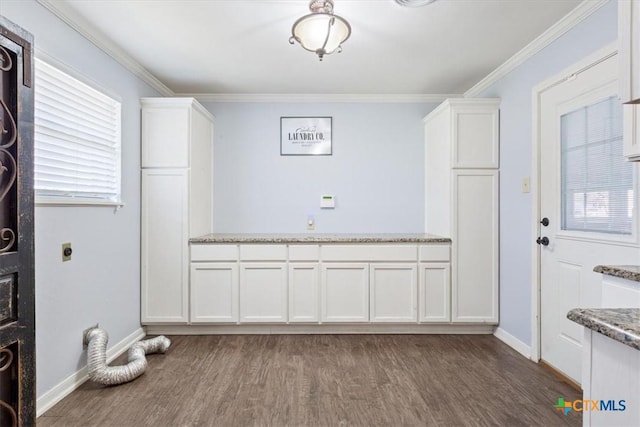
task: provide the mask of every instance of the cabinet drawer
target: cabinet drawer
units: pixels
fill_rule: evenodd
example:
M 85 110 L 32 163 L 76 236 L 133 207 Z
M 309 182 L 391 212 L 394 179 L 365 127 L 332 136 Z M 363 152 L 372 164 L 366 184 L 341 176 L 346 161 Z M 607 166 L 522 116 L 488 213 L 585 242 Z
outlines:
M 322 261 L 417 261 L 417 245 L 328 245 L 321 247 Z
M 200 244 L 202 245 L 194 244 L 191 247 L 191 261 L 238 261 L 238 249 L 237 245 Z
M 286 245 L 274 245 L 264 244 L 262 245 L 240 245 L 240 259 L 243 261 L 285 261 L 287 257 L 287 249 Z
M 289 245 L 289 261 L 319 261 L 319 245 Z
M 450 261 L 450 245 L 429 245 L 425 246 L 419 246 L 419 261 Z

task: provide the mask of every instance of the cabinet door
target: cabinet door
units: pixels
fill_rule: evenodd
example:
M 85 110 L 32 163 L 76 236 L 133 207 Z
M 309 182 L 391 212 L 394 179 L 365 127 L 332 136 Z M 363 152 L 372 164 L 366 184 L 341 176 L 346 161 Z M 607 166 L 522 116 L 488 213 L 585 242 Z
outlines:
M 464 105 L 464 100 L 454 107 L 452 130 L 453 139 L 452 144 L 452 168 L 499 168 L 499 136 L 498 101 L 487 100 L 483 102 L 474 101 L 472 104 L 468 99 Z
M 617 1 L 618 11 L 618 53 L 620 69 L 619 74 L 620 98 L 623 103 L 631 102 L 640 103 L 640 1 L 636 0 Z
M 321 268 L 322 322 L 369 322 L 369 263 L 324 263 Z
M 497 323 L 498 319 L 498 170 L 458 170 L 453 172 L 453 193 L 454 197 L 453 216 L 452 277 L 452 322 L 462 322 Z
M 319 318 L 318 309 L 319 304 L 318 299 L 319 263 L 289 263 L 289 322 L 318 322 Z
M 417 322 L 417 264 L 376 264 L 370 265 L 370 316 L 371 322 Z
M 640 161 L 640 105 L 630 104 L 626 104 L 622 106 L 623 108 L 623 155 L 630 161 Z
M 420 270 L 419 305 L 420 318 L 420 322 L 448 322 L 451 320 L 450 315 L 450 265 L 447 263 L 420 263 Z
M 271 323 L 287 322 L 287 272 L 286 263 L 240 263 L 240 321 L 244 323 L 264 322 Z
M 141 311 L 142 323 L 188 323 L 188 209 L 188 171 L 184 169 L 155 169 L 142 171 L 141 230 Z
M 238 263 L 192 263 L 190 279 L 191 293 L 191 308 L 190 319 L 192 323 L 201 323 L 238 322 L 238 290 L 239 286 L 238 277 Z
M 188 106 L 176 106 L 160 105 L 155 107 L 149 106 L 154 102 L 146 102 L 141 115 L 142 152 L 141 161 L 141 167 L 163 167 L 176 168 L 189 167 L 190 110 Z M 159 102 L 166 103 L 162 98 Z

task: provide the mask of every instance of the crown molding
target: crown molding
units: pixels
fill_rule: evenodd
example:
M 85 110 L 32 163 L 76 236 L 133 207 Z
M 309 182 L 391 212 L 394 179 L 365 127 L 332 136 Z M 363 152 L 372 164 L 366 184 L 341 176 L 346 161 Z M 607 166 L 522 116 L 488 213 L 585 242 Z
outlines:
M 439 103 L 444 101 L 445 99 L 462 97 L 462 94 L 276 94 L 227 94 L 205 93 L 187 93 L 183 94 L 176 94 L 176 96 L 196 98 L 199 102 L 211 102 L 230 103 L 234 102 L 255 103 L 320 103 L 324 102 L 337 103 Z
M 173 96 L 174 92 L 147 70 L 137 61 L 114 43 L 96 30 L 83 18 L 73 11 L 62 2 L 51 0 L 37 0 L 37 2 L 47 9 L 88 40 L 131 72 L 164 96 Z
M 570 12 L 535 39 L 464 93 L 464 97 L 476 97 L 510 72 L 577 25 L 609 1 L 610 0 L 585 0 L 577 6 Z

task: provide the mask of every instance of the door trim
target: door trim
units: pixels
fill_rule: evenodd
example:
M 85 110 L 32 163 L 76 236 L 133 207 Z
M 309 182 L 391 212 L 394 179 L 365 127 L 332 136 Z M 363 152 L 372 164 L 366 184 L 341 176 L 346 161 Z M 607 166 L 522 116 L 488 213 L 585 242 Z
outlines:
M 540 169 L 541 165 L 540 156 L 540 100 L 543 93 L 559 84 L 571 79 L 576 75 L 618 54 L 618 44 L 614 42 L 597 51 L 565 69 L 561 72 L 533 87 L 532 92 L 532 163 L 530 180 L 532 187 L 532 205 L 531 244 L 533 248 L 532 252 L 531 269 L 531 352 L 530 359 L 536 362 L 540 361 L 541 332 L 540 321 L 540 295 L 541 291 L 540 272 L 541 265 L 540 248 L 535 242 L 535 238 L 540 232 L 540 226 L 538 222 L 540 217 Z

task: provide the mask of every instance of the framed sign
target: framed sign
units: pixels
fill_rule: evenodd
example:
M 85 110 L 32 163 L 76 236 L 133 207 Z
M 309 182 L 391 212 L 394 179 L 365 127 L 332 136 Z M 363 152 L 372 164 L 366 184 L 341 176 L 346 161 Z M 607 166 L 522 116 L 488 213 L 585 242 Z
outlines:
M 281 117 L 281 134 L 280 151 L 281 155 L 332 155 L 332 117 Z

